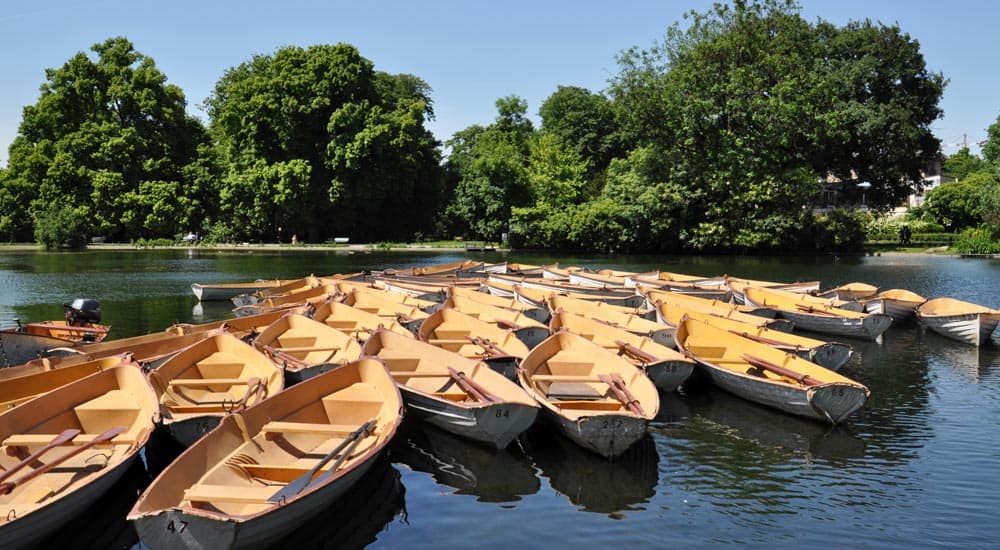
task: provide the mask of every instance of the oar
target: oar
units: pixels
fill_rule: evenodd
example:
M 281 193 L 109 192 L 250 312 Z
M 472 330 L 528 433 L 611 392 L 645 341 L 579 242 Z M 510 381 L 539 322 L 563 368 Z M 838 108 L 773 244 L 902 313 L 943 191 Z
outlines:
M 96 445 L 110 440 L 122 433 L 126 431 L 126 427 L 116 426 L 98 435 L 92 440 L 74 448 L 71 451 L 39 468 L 35 469 L 17 480 L 0 483 L 0 495 L 6 495 L 13 491 L 17 486 L 46 473 L 75 456 Z
M 78 429 L 67 429 L 58 435 L 50 442 L 29 456 L 0 475 L 0 482 L 3 482 L 13 474 L 27 465 L 32 463 L 37 460 L 48 451 L 71 440 L 82 432 Z
M 631 412 L 641 416 L 645 416 L 640 404 L 633 398 L 626 388 L 618 386 L 617 381 L 604 374 L 601 374 L 597 377 L 610 388 L 616 399 L 620 401 Z
M 625 382 L 619 373 L 616 372 L 611 374 L 611 378 L 615 384 L 619 387 L 620 391 L 625 395 L 629 403 L 634 406 L 634 410 L 641 416 L 646 416 L 639 400 L 635 398 L 628 388 Z
M 355 448 L 377 425 L 377 420 L 373 419 L 367 422 L 350 434 L 342 442 L 319 461 L 310 471 L 289 483 L 275 494 L 268 498 L 268 502 L 277 503 L 285 501 L 301 492 L 313 481 L 313 477 L 321 470 L 324 465 L 338 455 L 341 451 L 345 451 L 337 459 L 327 474 L 331 475 L 336 472 L 338 467 L 348 458 Z M 321 476 L 320 479 L 326 476 Z
M 741 358 L 757 368 L 769 370 L 784 377 L 789 378 L 807 386 L 812 386 L 821 385 L 825 382 L 820 381 L 805 374 L 802 374 L 788 368 L 748 354 L 742 354 Z
M 809 306 L 801 304 L 795 304 L 796 308 L 803 312 L 838 317 L 842 317 L 836 313 L 831 312 L 809 305 Z
M 451 376 L 462 388 L 465 391 L 481 402 L 494 402 L 499 403 L 501 400 L 462 372 L 457 371 L 452 366 L 447 366 L 448 370 Z
M 730 328 L 729 332 L 736 335 L 761 343 L 784 350 L 789 350 L 798 351 L 802 346 L 794 345 L 768 338 L 746 332 L 737 331 Z
M 615 343 L 619 349 L 619 355 L 626 354 L 636 358 L 641 361 L 647 364 L 657 362 L 659 359 L 655 356 L 621 340 L 616 340 Z

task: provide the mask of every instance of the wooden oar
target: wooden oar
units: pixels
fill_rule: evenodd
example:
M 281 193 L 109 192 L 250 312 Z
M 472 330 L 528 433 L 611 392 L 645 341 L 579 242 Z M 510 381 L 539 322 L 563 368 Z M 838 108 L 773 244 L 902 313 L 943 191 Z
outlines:
M 730 329 L 729 332 L 736 335 L 777 348 L 784 350 L 792 350 L 797 351 L 803 347 L 791 344 L 753 334 Z
M 4 482 L 12 475 L 27 465 L 32 463 L 37 460 L 48 451 L 54 448 L 70 441 L 82 432 L 78 429 L 67 429 L 58 435 L 51 441 L 41 448 L 29 456 L 0 475 L 0 482 Z
M 635 412 L 641 416 L 646 416 L 639 400 L 635 398 L 628 388 L 625 382 L 619 373 L 616 372 L 611 374 L 611 378 L 614 383 L 618 385 L 620 390 L 626 397 L 629 401 L 630 404 L 634 405 Z
M 631 412 L 640 416 L 645 416 L 644 412 L 638 401 L 633 398 L 626 387 L 618 385 L 618 379 L 614 379 L 605 374 L 601 374 L 597 377 L 609 387 L 617 399 Z
M 494 395 L 479 384 L 467 376 L 462 372 L 460 372 L 449 366 L 448 370 L 452 378 L 461 386 L 463 390 L 482 402 L 493 402 L 498 403 L 503 401 Z
M 768 370 L 784 377 L 789 378 L 807 386 L 823 385 L 825 383 L 815 379 L 806 374 L 802 374 L 788 368 L 748 354 L 742 354 L 741 358 L 756 367 Z
M 627 354 L 647 364 L 657 362 L 659 358 L 632 345 L 620 340 L 616 340 L 615 343 L 619 349 L 618 355 Z
M 329 471 L 318 479 L 321 479 L 327 475 L 333 475 L 341 464 L 348 458 L 360 441 L 367 437 L 377 425 L 377 420 L 373 419 L 365 423 L 349 435 L 336 447 L 326 455 L 308 472 L 297 478 L 268 498 L 268 502 L 279 503 L 298 494 L 313 482 L 313 477 L 321 470 L 323 466 L 343 451 L 346 451 L 338 457 Z
M 835 313 L 819 309 L 813 306 L 809 306 L 801 304 L 795 304 L 796 308 L 803 312 L 812 313 L 830 316 L 839 317 L 843 317 Z
M 0 483 L 0 495 L 6 495 L 13 491 L 17 486 L 46 473 L 77 455 L 98 444 L 109 441 L 118 435 L 126 431 L 126 427 L 116 426 L 98 435 L 92 440 L 74 448 L 69 452 L 39 468 L 35 469 L 16 480 Z
M 474 345 L 478 345 L 483 348 L 487 356 L 493 356 L 494 358 L 501 357 L 513 357 L 486 337 L 468 337 Z

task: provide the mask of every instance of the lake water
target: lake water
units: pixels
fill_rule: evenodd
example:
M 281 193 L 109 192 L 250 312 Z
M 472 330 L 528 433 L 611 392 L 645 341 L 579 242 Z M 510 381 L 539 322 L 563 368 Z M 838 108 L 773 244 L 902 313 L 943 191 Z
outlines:
M 976 349 L 912 327 L 892 327 L 879 343 L 850 341 L 856 354 L 842 372 L 870 387 L 872 398 L 845 425 L 833 428 L 774 412 L 700 384 L 664 397 L 647 439 L 613 463 L 579 450 L 540 425 L 502 452 L 493 452 L 408 421 L 383 460 L 352 493 L 286 543 L 295 547 L 446 548 L 686 548 L 725 545 L 748 547 L 996 548 L 1000 532 L 993 510 L 1000 477 L 1000 345 Z M 233 282 L 264 278 L 287 278 L 456 261 L 466 256 L 452 253 L 369 253 L 277 251 L 96 251 L 74 254 L 0 252 L 0 321 L 61 318 L 62 304 L 80 296 L 98 298 L 114 338 L 160 330 L 175 322 L 205 322 L 230 316 L 229 304 L 197 304 L 188 286 L 193 282 Z M 860 280 L 887 288 L 906 288 L 928 297 L 951 296 L 1000 308 L 1000 261 L 914 255 L 849 258 L 787 258 L 519 255 L 480 255 L 482 259 L 643 270 L 656 269 L 708 275 L 727 274 L 770 280 L 821 280 L 824 288 Z M 73 547 L 128 548 L 138 542 L 123 518 L 140 490 L 179 450 L 157 437 L 148 448 L 145 465 L 139 463 L 103 503 L 59 534 L 63 546 L 72 535 Z

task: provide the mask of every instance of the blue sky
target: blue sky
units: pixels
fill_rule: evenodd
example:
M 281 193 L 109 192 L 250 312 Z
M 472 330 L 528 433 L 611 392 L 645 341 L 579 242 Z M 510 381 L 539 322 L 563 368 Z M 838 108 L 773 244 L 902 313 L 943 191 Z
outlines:
M 615 55 L 632 46 L 647 47 L 663 37 L 666 29 L 690 10 L 705 11 L 712 1 L 630 0 L 577 1 L 375 0 L 201 0 L 152 1 L 148 0 L 2 0 L 0 8 L 0 165 L 6 166 L 9 145 L 17 133 L 24 105 L 36 104 L 46 68 L 61 67 L 72 55 L 112 36 L 126 36 L 141 53 L 154 59 L 159 69 L 186 93 L 190 113 L 204 118 L 199 107 L 224 71 L 258 54 L 269 54 L 284 46 L 347 42 L 357 47 L 381 71 L 419 75 L 432 87 L 437 118 L 427 125 L 440 141 L 471 124 L 489 124 L 496 117 L 495 99 L 514 94 L 526 99 L 533 120 L 542 102 L 561 85 L 579 86 L 599 92 L 617 72 Z M 950 79 L 941 104 L 945 115 L 932 126 L 948 155 L 956 152 L 964 134 L 977 153 L 975 142 L 985 139 L 986 129 L 1000 114 L 1000 34 L 994 29 L 1000 18 L 1000 3 L 986 0 L 957 0 L 946 3 L 923 0 L 801 0 L 803 17 L 813 22 L 819 17 L 839 25 L 866 18 L 899 26 L 919 42 L 929 69 Z

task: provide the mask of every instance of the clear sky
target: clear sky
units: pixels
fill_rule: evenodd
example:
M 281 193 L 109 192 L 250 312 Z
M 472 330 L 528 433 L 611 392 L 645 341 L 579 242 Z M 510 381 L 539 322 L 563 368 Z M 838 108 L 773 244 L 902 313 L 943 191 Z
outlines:
M 704 12 L 712 1 L 638 0 L 506 0 L 502 2 L 475 0 L 166 0 L 1 0 L 0 13 L 0 165 L 6 166 L 9 145 L 16 135 L 23 107 L 37 102 L 47 68 L 61 67 L 71 56 L 113 36 L 126 36 L 143 55 L 153 58 L 170 83 L 179 86 L 187 96 L 189 113 L 205 119 L 199 107 L 224 71 L 258 54 L 270 54 L 282 47 L 346 42 L 357 47 L 380 71 L 415 74 L 432 86 L 436 118 L 427 125 L 440 141 L 473 124 L 490 124 L 496 116 L 495 99 L 513 94 L 523 97 L 536 124 L 539 105 L 561 85 L 581 86 L 597 93 L 617 73 L 616 54 L 632 46 L 647 47 L 663 37 L 666 29 L 691 9 Z M 945 115 L 932 126 L 947 155 L 955 153 L 965 134 L 974 151 L 1000 113 L 1000 3 L 993 0 L 801 0 L 802 14 L 809 22 L 821 18 L 839 25 L 866 18 L 898 26 L 919 42 L 929 70 L 942 73 L 949 81 L 941 105 Z

